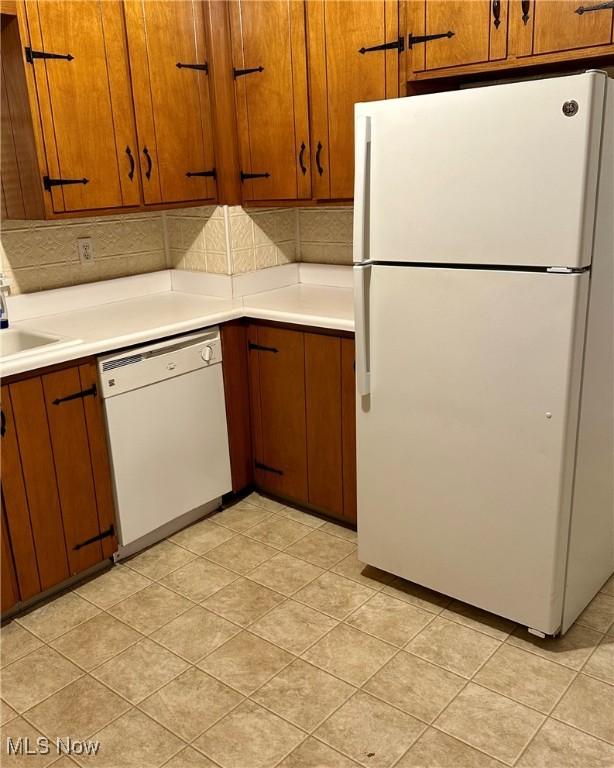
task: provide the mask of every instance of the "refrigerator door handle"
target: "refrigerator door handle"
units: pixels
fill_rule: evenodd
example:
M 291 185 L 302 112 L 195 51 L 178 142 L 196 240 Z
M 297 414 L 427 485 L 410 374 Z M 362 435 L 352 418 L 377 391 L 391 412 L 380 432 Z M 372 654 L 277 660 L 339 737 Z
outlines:
M 371 264 L 362 266 L 354 266 L 354 298 L 355 320 L 356 381 L 358 395 L 363 397 L 370 394 L 370 370 L 369 337 L 369 295 L 371 272 Z
M 371 131 L 371 116 L 357 116 L 355 130 L 355 180 L 353 234 L 353 260 L 356 264 L 369 260 L 366 251 L 366 243 L 368 239 L 369 199 L 369 174 Z

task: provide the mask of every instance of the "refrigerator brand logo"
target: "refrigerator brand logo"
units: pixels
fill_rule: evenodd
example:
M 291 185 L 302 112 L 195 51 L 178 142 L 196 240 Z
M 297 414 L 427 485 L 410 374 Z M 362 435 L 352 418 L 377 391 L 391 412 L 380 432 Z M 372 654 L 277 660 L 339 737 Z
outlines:
M 568 117 L 574 116 L 578 113 L 579 107 L 578 103 L 574 100 L 569 100 L 571 101 L 566 101 L 563 105 L 562 110 L 564 115 Z
M 66 737 L 53 740 L 42 736 L 32 740 L 28 737 L 18 737 L 14 738 L 9 736 L 6 740 L 6 751 L 8 755 L 48 755 L 53 752 L 59 755 L 96 755 L 100 748 L 100 741 L 81 741 Z

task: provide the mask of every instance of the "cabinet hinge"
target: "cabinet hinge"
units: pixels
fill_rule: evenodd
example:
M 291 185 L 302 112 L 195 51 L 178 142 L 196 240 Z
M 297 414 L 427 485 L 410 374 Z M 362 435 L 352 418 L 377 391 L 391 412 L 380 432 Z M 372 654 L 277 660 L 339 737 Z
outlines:
M 241 69 L 233 68 L 233 75 L 234 79 L 243 76 L 254 73 L 259 73 L 265 70 L 263 66 L 257 66 L 259 67 Z
M 103 539 L 109 537 L 113 536 L 115 532 L 113 523 L 108 529 L 95 536 L 92 537 L 78 544 L 73 547 L 74 550 L 79 550 L 84 547 Z
M 194 177 L 207 177 L 216 178 L 216 169 L 214 168 L 210 170 L 196 172 L 192 172 L 188 171 L 185 175 L 189 178 Z
M 278 349 L 274 347 L 266 346 L 251 342 L 248 342 L 248 350 L 260 351 L 264 351 L 268 352 L 277 353 Z
M 392 50 L 396 49 L 399 53 L 404 51 L 404 37 L 400 36 L 397 40 L 392 42 L 381 44 L 375 46 L 369 47 L 363 47 L 358 50 L 359 54 L 364 54 L 368 52 L 374 52 L 388 50 Z
M 255 468 L 264 471 L 276 474 L 277 475 L 281 476 L 285 473 L 281 470 L 277 469 L 256 461 L 255 464 Z
M 97 387 L 94 383 L 90 388 L 71 394 L 61 398 L 57 398 L 52 401 L 53 405 L 59 405 L 64 402 L 72 401 L 78 399 L 82 399 L 89 396 L 93 397 L 97 397 Z
M 50 191 L 52 187 L 65 185 L 80 184 L 86 185 L 85 184 L 89 183 L 89 179 L 85 178 L 79 179 L 67 179 L 51 178 L 46 175 L 43 178 L 43 183 L 45 191 Z
M 25 48 L 25 54 L 26 62 L 32 64 L 34 63 L 34 59 L 61 59 L 71 61 L 75 58 L 70 54 L 64 54 L 50 53 L 43 51 L 36 51 L 27 45 Z
M 206 62 L 202 64 L 187 64 L 179 62 L 175 66 L 180 69 L 184 68 L 202 71 L 208 74 L 208 63 Z
M 272 175 L 268 172 L 258 173 L 246 173 L 242 171 L 240 173 L 240 178 L 242 182 L 246 180 L 260 178 L 268 178 Z
M 427 35 L 417 36 L 410 34 L 408 36 L 408 49 L 411 49 L 415 44 L 424 43 L 429 41 L 434 40 L 445 38 L 449 38 L 453 37 L 455 33 L 453 31 L 449 31 L 444 33 L 439 33 Z
M 581 6 L 576 9 L 575 14 L 582 15 L 587 12 L 592 12 L 604 10 L 609 10 L 614 9 L 614 0 L 607 2 L 599 3 L 595 5 L 591 6 Z

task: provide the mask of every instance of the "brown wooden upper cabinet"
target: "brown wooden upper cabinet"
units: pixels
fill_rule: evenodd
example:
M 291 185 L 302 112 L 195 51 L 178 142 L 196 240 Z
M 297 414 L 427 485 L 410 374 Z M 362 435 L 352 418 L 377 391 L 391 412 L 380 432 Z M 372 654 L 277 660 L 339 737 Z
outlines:
M 414 72 L 427 71 L 504 59 L 507 55 L 508 24 L 507 20 L 508 0 L 429 0 L 410 0 L 408 7 L 408 47 L 411 60 L 411 67 Z
M 307 17 L 310 88 L 312 172 L 314 197 L 321 199 L 349 199 L 353 197 L 354 155 L 354 103 L 399 97 L 400 54 L 404 45 L 403 33 L 399 23 L 399 3 L 388 0 L 309 0 L 306 5 Z
M 540 55 L 581 49 L 596 48 L 595 53 L 599 54 L 599 47 L 614 42 L 614 5 L 610 2 L 593 2 L 587 0 L 511 0 L 511 20 L 516 41 L 518 56 Z
M 195 0 L 124 0 L 125 11 L 144 198 L 146 204 L 198 200 L 213 200 L 216 196 L 215 174 L 208 79 L 208 60 L 205 41 L 203 4 Z
M 30 0 L 20 5 L 28 37 L 25 41 L 26 76 L 30 86 L 30 103 L 34 114 L 39 114 L 41 136 L 37 142 L 45 189 L 51 197 L 53 212 L 67 212 L 138 205 L 140 200 L 139 181 L 133 170 L 133 159 L 137 152 L 123 11 L 120 3 L 91 0 L 76 3 L 69 0 Z M 38 122 L 35 118 L 34 125 L 38 133 Z
M 29 0 L 18 4 L 20 30 L 3 22 L 3 185 L 7 214 L 34 217 L 76 214 L 80 212 L 146 209 L 147 205 L 214 201 L 216 197 L 216 175 L 211 124 L 204 5 L 198 0 Z M 22 199 L 25 181 L 28 185 L 28 200 Z M 21 135 L 32 136 L 28 144 Z
M 311 198 L 311 177 L 304 3 L 296 0 L 237 0 L 229 4 L 233 72 L 239 141 L 242 196 L 245 201 L 298 200 Z

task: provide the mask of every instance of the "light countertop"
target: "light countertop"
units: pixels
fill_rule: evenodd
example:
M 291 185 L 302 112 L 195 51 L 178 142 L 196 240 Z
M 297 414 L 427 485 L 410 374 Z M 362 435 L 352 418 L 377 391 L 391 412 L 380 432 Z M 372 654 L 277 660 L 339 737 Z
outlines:
M 15 297 L 9 300 L 9 316 L 16 315 L 16 320 L 11 320 L 11 327 L 42 332 L 63 338 L 60 343 L 41 346 L 31 353 L 0 360 L 0 376 L 7 376 L 79 358 L 111 351 L 243 317 L 348 331 L 354 331 L 351 268 L 333 268 L 329 273 L 324 266 L 306 270 L 304 265 L 289 265 L 264 271 L 251 281 L 244 276 L 239 285 L 233 285 L 231 277 L 180 274 L 172 270 L 82 286 Z M 324 285 L 311 280 L 321 280 L 332 284 Z M 252 289 L 259 292 L 238 294 Z

